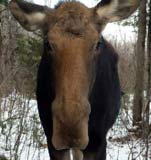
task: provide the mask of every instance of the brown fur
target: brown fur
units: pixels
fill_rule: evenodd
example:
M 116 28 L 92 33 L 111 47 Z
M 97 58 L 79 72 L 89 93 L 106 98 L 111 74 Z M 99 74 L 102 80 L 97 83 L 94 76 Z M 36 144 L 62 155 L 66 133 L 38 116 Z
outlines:
M 35 30 L 39 28 L 43 29 L 44 33 L 47 37 L 50 46 L 52 50 L 50 54 L 53 60 L 54 76 L 55 88 L 55 98 L 52 105 L 53 125 L 53 131 L 52 142 L 56 149 L 60 150 L 74 147 L 75 148 L 84 149 L 88 143 L 88 123 L 90 111 L 90 105 L 88 99 L 90 91 L 90 87 L 93 82 L 94 78 L 93 72 L 95 60 L 97 56 L 96 47 L 99 40 L 99 35 L 100 33 L 108 22 L 115 21 L 126 17 L 136 9 L 139 0 L 131 0 L 122 2 L 118 0 L 106 1 L 102 1 L 94 8 L 89 8 L 79 2 L 66 2 L 53 11 L 48 8 L 24 2 L 19 2 L 14 0 L 10 2 L 10 8 L 15 18 L 19 21 L 22 26 L 28 30 Z
M 84 150 L 88 142 L 88 135 L 87 131 L 88 123 L 88 119 L 90 111 L 90 106 L 88 100 L 89 89 L 90 83 L 90 79 L 89 66 L 91 61 L 93 61 L 93 45 L 97 42 L 99 38 L 99 34 L 96 30 L 95 25 L 92 23 L 91 18 L 92 15 L 90 10 L 86 7 L 80 3 L 73 2 L 71 3 L 65 3 L 55 11 L 56 18 L 56 22 L 53 26 L 51 22 L 51 24 L 48 35 L 48 39 L 53 49 L 54 54 L 53 57 L 55 69 L 55 74 L 56 90 L 56 97 L 53 106 L 54 123 L 53 124 L 54 128 L 52 141 L 56 148 L 60 149 L 64 149 L 65 146 L 70 146 L 74 145 Z M 66 130 L 62 131 L 64 127 Z
M 49 41 L 52 46 L 55 54 L 53 56 L 55 69 L 56 95 L 55 100 L 53 104 L 53 111 L 54 119 L 57 119 L 54 123 L 53 144 L 56 144 L 56 148 L 63 149 L 67 146 L 72 145 L 74 138 L 75 140 L 74 145 L 83 149 L 84 149 L 88 142 L 88 133 L 86 133 L 87 129 L 88 119 L 90 111 L 90 107 L 87 98 L 88 98 L 90 79 L 85 77 L 89 77 L 87 69 L 89 64 L 88 63 L 93 59 L 91 44 L 92 44 L 98 41 L 99 37 L 98 33 L 95 30 L 95 26 L 90 22 L 91 16 L 91 12 L 84 6 L 79 3 L 66 3 L 59 7 L 56 11 L 57 19 L 55 24 L 50 26 L 50 32 L 48 33 L 48 37 Z M 61 131 L 65 128 L 64 133 Z M 77 13 L 77 8 L 80 10 Z M 94 33 L 93 35 L 90 33 Z

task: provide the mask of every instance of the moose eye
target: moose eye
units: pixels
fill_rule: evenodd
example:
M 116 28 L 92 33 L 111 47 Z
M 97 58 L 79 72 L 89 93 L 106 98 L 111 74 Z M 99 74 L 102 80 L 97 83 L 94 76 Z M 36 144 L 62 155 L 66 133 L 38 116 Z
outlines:
M 44 48 L 45 46 L 46 50 L 50 52 L 51 50 L 52 52 L 52 47 L 50 43 L 47 41 L 44 42 Z
M 94 57 L 97 58 L 100 53 L 100 42 L 98 41 L 95 45 L 93 51 L 94 49 Z
M 47 49 L 48 52 L 52 53 L 56 50 L 57 46 L 53 43 L 46 42 L 45 45 Z
M 53 50 L 51 44 L 50 45 L 48 41 L 47 47 L 48 51 L 52 51 Z
M 94 44 L 93 43 L 92 50 L 96 52 L 99 50 L 100 46 L 100 42 L 98 42 Z
M 95 49 L 96 49 L 97 52 L 100 48 L 100 40 L 96 45 Z

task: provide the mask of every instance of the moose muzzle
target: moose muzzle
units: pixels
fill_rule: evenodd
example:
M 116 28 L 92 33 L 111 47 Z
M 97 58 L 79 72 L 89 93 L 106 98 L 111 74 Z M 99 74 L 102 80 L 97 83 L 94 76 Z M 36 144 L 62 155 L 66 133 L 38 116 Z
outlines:
M 80 110 L 78 106 L 67 108 L 63 106 L 61 107 L 53 103 L 53 131 L 52 142 L 54 146 L 57 150 L 61 150 L 73 148 L 77 148 L 82 150 L 85 149 L 89 141 L 88 132 L 88 123 L 90 111 L 90 107 L 91 106 L 87 105 L 84 107 L 82 107 L 81 105 Z

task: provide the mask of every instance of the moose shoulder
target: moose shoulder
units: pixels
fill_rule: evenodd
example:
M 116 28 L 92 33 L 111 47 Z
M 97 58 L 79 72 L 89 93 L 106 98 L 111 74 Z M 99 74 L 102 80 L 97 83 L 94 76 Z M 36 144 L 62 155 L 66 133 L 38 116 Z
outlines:
M 43 127 L 47 138 L 49 152 L 52 160 L 69 160 L 69 149 L 73 149 L 74 160 L 106 160 L 106 135 L 108 131 L 112 126 L 115 121 L 119 111 L 121 94 L 117 68 L 118 56 L 113 47 L 101 36 L 101 32 L 108 23 L 121 20 L 128 17 L 130 15 L 136 10 L 139 4 L 139 0 L 103 0 L 97 4 L 97 6 L 93 8 L 88 8 L 80 2 L 63 2 L 55 9 L 51 9 L 47 7 L 37 5 L 26 2 L 21 2 L 18 0 L 12 0 L 9 5 L 11 11 L 14 16 L 23 27 L 30 31 L 41 29 L 44 35 L 44 50 L 38 71 L 37 86 L 37 94 L 38 108 L 41 121 Z

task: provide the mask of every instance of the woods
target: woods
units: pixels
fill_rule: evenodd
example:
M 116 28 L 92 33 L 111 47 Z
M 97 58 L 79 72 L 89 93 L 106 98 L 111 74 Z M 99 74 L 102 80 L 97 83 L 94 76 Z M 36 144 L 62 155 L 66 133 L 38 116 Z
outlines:
M 144 126 L 142 122 L 144 119 L 148 124 L 149 122 L 149 110 L 150 110 L 148 102 L 149 102 L 150 79 L 149 77 L 151 76 L 149 72 L 150 60 L 149 54 L 150 56 L 150 51 L 149 47 L 151 42 L 150 41 L 149 35 L 150 33 L 150 25 L 149 27 L 150 20 L 150 16 L 149 18 L 150 12 L 149 12 L 146 11 L 149 11 L 150 3 L 146 1 L 142 1 L 139 9 L 138 22 L 138 34 L 136 48 L 136 80 L 134 93 L 134 97 L 133 116 L 133 123 L 134 127 L 135 125 L 141 128 L 145 127 Z M 148 27 L 148 31 L 147 33 L 147 29 Z M 145 116 L 146 114 L 146 117 L 142 117 Z M 146 130 L 148 128 L 147 126 Z
M 40 33 L 30 33 L 25 31 L 15 20 L 10 13 L 8 6 L 8 2 L 5 0 L 1 0 L 0 3 L 0 160 L 37 160 L 43 159 L 47 160 L 47 156 L 48 154 L 46 150 L 47 146 L 44 136 L 44 132 L 40 124 L 35 100 L 36 74 L 43 47 L 43 41 Z M 114 159 L 125 160 L 121 158 L 120 150 L 126 146 L 126 150 L 128 150 L 126 160 L 132 160 L 133 159 L 137 160 L 142 159 L 147 160 L 151 159 L 151 0 L 143 0 L 136 14 L 136 18 L 131 20 L 136 23 L 136 32 L 134 40 L 130 41 L 114 39 L 105 38 L 110 40 L 110 41 L 115 47 L 119 54 L 119 68 L 121 84 L 123 94 L 122 101 L 122 108 L 116 124 L 111 130 L 108 136 L 108 141 L 109 143 L 107 152 L 108 154 L 107 160 Z M 113 154 L 112 147 L 116 147 L 117 154 Z M 127 20 L 125 22 L 133 28 L 133 25 Z M 44 4 L 51 4 L 47 0 Z
M 143 103 L 143 99 L 144 81 L 144 75 L 145 57 L 145 49 L 146 31 L 146 15 L 147 17 L 146 8 L 146 4 L 147 0 L 146 2 L 145 0 L 141 2 L 139 10 L 138 21 L 138 37 L 136 47 L 136 81 L 134 95 L 133 119 L 133 125 L 134 125 L 139 122 L 142 121 L 141 112 L 142 114 Z

